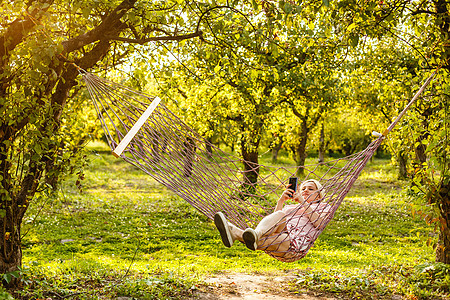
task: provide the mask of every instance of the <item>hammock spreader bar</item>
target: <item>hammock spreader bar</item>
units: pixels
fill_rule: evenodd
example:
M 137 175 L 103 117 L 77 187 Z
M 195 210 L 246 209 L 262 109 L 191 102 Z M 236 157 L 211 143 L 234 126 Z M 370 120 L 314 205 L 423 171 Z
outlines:
M 116 157 L 120 157 L 120 156 L 131 141 L 149 117 L 160 102 L 162 100 L 158 97 L 155 97 L 151 104 L 148 107 L 138 120 L 133 126 L 127 133 L 114 150 L 112 154 Z
M 244 161 L 240 158 L 231 156 L 195 132 L 156 98 L 139 92 L 122 85 L 108 81 L 86 72 L 82 75 L 90 94 L 110 147 L 115 153 L 126 161 L 142 170 L 185 200 L 200 212 L 212 220 L 215 212 L 222 211 L 229 221 L 242 229 L 256 226 L 263 217 L 273 212 L 274 204 L 286 187 L 288 178 L 296 175 L 301 167 L 306 177 L 301 180 L 316 179 L 322 183 L 324 196 L 321 200 L 331 207 L 330 213 L 321 225 L 321 229 L 313 232 L 305 232 L 309 237 L 299 251 L 290 249 L 284 252 L 277 249 L 265 252 L 279 260 L 286 262 L 294 261 L 304 257 L 322 231 L 331 220 L 339 206 L 365 166 L 386 136 L 428 85 L 434 74 L 429 78 L 402 112 L 387 130 L 362 151 L 347 157 L 318 164 L 299 167 L 269 166 Z M 253 171 L 258 170 L 256 181 L 249 182 L 247 172 L 242 169 L 243 164 L 254 166 Z M 285 218 L 292 218 L 299 208 L 291 213 Z

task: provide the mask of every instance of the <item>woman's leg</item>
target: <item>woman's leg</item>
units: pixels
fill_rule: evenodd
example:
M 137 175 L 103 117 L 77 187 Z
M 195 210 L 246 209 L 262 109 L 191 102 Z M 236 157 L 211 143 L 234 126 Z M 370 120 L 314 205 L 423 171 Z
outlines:
M 243 233 L 243 239 L 245 244 L 249 249 L 254 250 L 258 249 L 259 245 L 259 240 L 264 236 L 278 236 L 285 226 L 285 213 L 282 211 L 277 211 L 263 218 L 254 230 L 248 227 Z
M 256 234 L 257 233 L 258 237 L 265 235 L 271 234 L 271 232 L 277 231 L 281 232 L 285 225 L 285 218 L 286 216 L 284 212 L 280 210 L 273 213 L 263 218 L 260 222 L 255 229 Z
M 257 250 L 268 251 L 273 255 L 278 256 L 283 256 L 289 249 L 291 245 L 291 240 L 288 234 L 284 232 L 275 232 L 270 235 L 261 237 L 258 243 Z
M 233 244 L 235 240 L 244 241 L 243 238 L 243 230 L 235 226 L 227 221 L 223 213 L 221 212 L 217 212 L 214 216 L 214 222 L 221 236 L 222 241 L 226 247 L 231 247 Z

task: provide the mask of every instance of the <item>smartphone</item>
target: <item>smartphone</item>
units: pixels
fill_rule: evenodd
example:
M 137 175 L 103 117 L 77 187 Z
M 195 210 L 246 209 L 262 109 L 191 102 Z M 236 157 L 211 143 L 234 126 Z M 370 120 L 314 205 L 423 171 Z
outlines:
M 297 177 L 290 177 L 289 180 L 289 184 L 290 184 L 289 188 L 294 190 L 295 193 L 297 191 L 298 179 Z

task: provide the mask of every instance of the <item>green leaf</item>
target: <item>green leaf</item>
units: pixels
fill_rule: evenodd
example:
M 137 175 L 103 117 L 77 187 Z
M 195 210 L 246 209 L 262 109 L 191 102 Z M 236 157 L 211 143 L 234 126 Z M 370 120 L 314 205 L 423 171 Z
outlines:
M 252 69 L 250 75 L 251 79 L 253 80 L 257 78 L 258 76 L 258 71 L 254 69 Z
M 252 0 L 252 3 L 253 9 L 258 10 L 258 2 L 257 4 L 256 0 Z
M 346 30 L 347 32 L 351 32 L 353 29 L 357 27 L 357 24 L 355 23 L 353 23 L 349 25 Z
M 84 18 L 88 18 L 90 14 L 91 10 L 91 7 L 87 6 L 86 6 L 82 8 L 82 14 Z
M 287 3 L 286 1 L 283 9 L 286 14 L 287 14 L 291 13 L 293 9 L 292 5 L 288 2 Z
M 350 45 L 354 48 L 358 45 L 359 39 L 359 35 L 353 35 L 349 37 L 350 41 Z
M 8 273 L 3 275 L 3 279 L 9 284 L 10 283 L 12 278 L 11 274 Z

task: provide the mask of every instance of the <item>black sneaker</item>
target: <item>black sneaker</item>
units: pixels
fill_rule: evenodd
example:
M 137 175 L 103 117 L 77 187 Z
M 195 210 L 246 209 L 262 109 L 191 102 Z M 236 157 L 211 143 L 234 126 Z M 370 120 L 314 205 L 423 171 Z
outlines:
M 256 232 L 251 228 L 247 228 L 243 233 L 243 239 L 247 248 L 254 251 L 257 249 L 257 245 L 258 239 Z
M 228 223 L 223 213 L 219 212 L 217 212 L 214 216 L 214 222 L 220 234 L 222 241 L 225 246 L 229 248 L 233 245 L 234 241 L 232 238 Z

